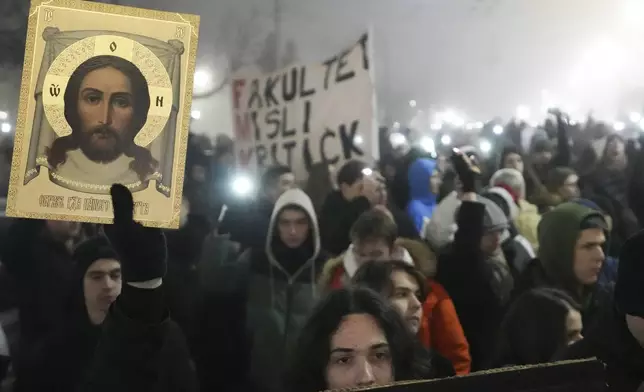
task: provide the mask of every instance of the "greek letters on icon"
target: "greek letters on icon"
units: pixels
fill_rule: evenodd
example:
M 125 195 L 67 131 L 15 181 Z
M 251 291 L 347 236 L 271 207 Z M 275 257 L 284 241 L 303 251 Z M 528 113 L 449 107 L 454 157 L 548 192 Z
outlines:
M 117 44 L 114 42 L 112 42 L 109 47 L 109 49 L 113 52 L 115 52 L 117 48 Z
M 175 36 L 179 39 L 183 39 L 185 35 L 185 27 L 180 26 L 178 27 L 177 27 Z
M 45 22 L 49 22 L 53 20 L 53 10 L 47 9 L 45 10 L 44 11 L 44 20 Z
M 51 96 L 54 97 L 58 97 L 60 93 L 61 90 L 59 86 L 58 85 L 52 84 L 50 87 L 49 91 Z

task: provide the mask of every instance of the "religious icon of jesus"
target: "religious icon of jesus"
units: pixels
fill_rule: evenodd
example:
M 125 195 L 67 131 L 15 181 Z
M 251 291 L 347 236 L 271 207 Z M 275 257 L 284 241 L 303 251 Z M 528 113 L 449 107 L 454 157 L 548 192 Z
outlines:
M 148 84 L 141 72 L 134 64 L 120 57 L 104 55 L 91 58 L 80 65 L 71 76 L 65 92 L 65 117 L 72 130 L 70 135 L 57 138 L 46 151 L 48 163 L 58 176 L 76 181 L 101 185 L 110 185 L 114 183 L 132 184 L 149 180 L 158 168 L 158 161 L 153 158 L 149 150 L 134 143 L 134 138 L 146 122 L 150 103 Z
M 171 228 L 179 226 L 185 159 L 190 122 L 193 77 L 196 59 L 199 22 L 198 16 L 83 1 L 51 0 L 31 0 L 19 109 L 17 116 L 14 153 L 6 212 L 8 216 L 110 224 L 112 217 L 110 189 L 115 182 L 126 186 L 133 194 L 135 219 L 145 225 Z

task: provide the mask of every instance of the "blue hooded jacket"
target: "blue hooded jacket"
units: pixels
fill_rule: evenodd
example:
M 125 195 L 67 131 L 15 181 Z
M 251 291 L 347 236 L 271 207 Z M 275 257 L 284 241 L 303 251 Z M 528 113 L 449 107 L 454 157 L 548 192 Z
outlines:
M 408 182 L 410 193 L 410 200 L 407 206 L 407 212 L 413 221 L 419 233 L 422 232 L 425 218 L 430 219 L 437 204 L 436 200 L 437 196 L 431 192 L 430 185 L 430 179 L 433 173 L 436 168 L 436 164 L 434 160 L 426 159 L 416 159 L 409 168 L 408 173 Z

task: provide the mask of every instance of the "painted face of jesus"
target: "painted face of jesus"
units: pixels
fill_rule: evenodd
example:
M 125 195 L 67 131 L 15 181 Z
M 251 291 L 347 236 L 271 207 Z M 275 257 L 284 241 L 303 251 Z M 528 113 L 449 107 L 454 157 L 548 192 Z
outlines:
M 124 147 L 127 143 L 131 143 L 130 138 L 132 124 L 134 115 L 134 99 L 129 78 L 122 72 L 112 67 L 104 67 L 88 73 L 81 84 L 78 99 L 78 111 L 81 129 L 77 130 L 80 136 L 80 147 L 84 154 L 91 160 L 104 163 L 114 161 L 123 153 Z

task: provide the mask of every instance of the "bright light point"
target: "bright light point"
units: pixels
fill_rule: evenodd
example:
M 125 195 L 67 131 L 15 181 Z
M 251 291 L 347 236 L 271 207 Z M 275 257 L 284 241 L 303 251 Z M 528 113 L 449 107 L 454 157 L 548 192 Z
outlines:
M 440 123 L 432 123 L 430 126 L 431 130 L 438 131 L 442 129 L 443 125 Z
M 417 106 L 417 102 L 414 100 L 410 100 L 409 102 L 409 106 L 413 108 L 415 108 Z
M 370 168 L 365 168 L 362 170 L 362 174 L 366 176 L 371 176 L 373 174 L 373 170 Z
M 613 125 L 614 130 L 619 132 L 624 130 L 625 128 L 625 124 L 622 122 L 615 122 Z
M 642 119 L 641 121 L 640 119 L 639 126 L 643 132 L 644 130 L 644 119 Z
M 519 105 L 516 110 L 516 119 L 524 121 L 529 119 L 531 114 L 530 108 L 524 105 Z
M 7 133 L 11 132 L 12 126 L 11 128 L 11 124 L 5 122 L 4 124 L 3 122 L 0 128 L 0 129 L 2 133 Z
M 435 152 L 435 144 L 432 138 L 425 136 L 426 137 L 422 137 L 420 141 L 420 146 L 427 152 L 431 152 L 429 153 Z
M 457 127 L 461 127 L 464 126 L 465 122 L 465 120 L 459 117 L 457 117 L 453 119 L 452 124 Z
M 445 146 L 447 146 L 451 144 L 452 142 L 452 140 L 450 136 L 448 135 L 443 135 L 441 138 L 441 143 Z
M 400 122 L 394 122 L 393 124 L 393 128 L 395 129 L 399 129 L 401 126 Z
M 456 127 L 461 127 L 465 125 L 465 120 L 457 114 L 455 110 L 451 109 L 448 109 L 444 112 L 443 112 L 441 116 L 444 121 Z
M 497 135 L 499 135 L 503 134 L 504 130 L 504 127 L 502 125 L 498 125 L 498 124 L 493 127 L 493 133 Z
M 355 145 L 361 145 L 364 141 L 362 136 L 360 135 L 356 135 L 353 140 Z
M 4 111 L 0 111 L 0 120 L 7 120 L 8 118 L 8 113 Z
M 201 112 L 198 110 L 193 110 L 191 113 L 191 115 L 192 119 L 197 120 L 199 120 L 201 117 Z
M 253 184 L 252 180 L 248 177 L 244 175 L 239 175 L 234 178 L 232 185 L 232 189 L 235 194 L 239 196 L 245 196 L 251 193 L 253 189 Z
M 629 118 L 631 122 L 635 123 L 639 123 L 642 119 L 642 115 L 640 113 L 636 112 L 633 112 L 629 114 Z
M 484 140 L 480 142 L 480 148 L 482 153 L 487 154 L 491 151 L 492 147 L 492 145 L 489 141 L 485 140 Z
M 479 121 L 478 121 L 474 123 L 474 128 L 477 129 L 482 129 L 484 126 L 483 122 Z
M 194 86 L 200 88 L 207 86 L 210 81 L 210 75 L 207 71 L 203 70 L 199 70 L 194 73 Z
M 570 120 L 569 121 L 569 125 L 574 126 L 578 124 L 578 122 L 576 120 L 572 119 Z
M 396 148 L 406 143 L 406 138 L 403 134 L 398 132 L 393 132 L 395 133 L 391 133 L 389 139 L 391 144 L 393 148 Z
M 475 127 L 474 123 L 467 123 L 465 126 L 466 130 L 473 130 Z

